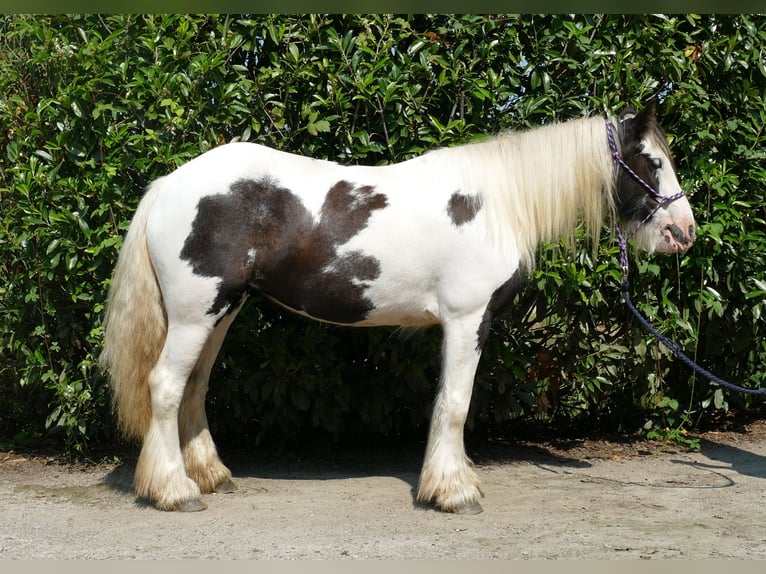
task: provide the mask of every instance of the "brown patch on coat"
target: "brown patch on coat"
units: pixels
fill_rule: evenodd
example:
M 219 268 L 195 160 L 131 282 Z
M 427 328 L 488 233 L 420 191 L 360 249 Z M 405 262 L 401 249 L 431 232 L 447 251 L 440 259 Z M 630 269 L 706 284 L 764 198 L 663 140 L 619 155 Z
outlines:
M 465 195 L 455 191 L 450 198 L 446 210 L 452 222 L 455 226 L 459 227 L 473 220 L 482 207 L 481 197 L 473 195 Z
M 339 249 L 366 227 L 373 212 L 387 206 L 387 198 L 370 186 L 355 186 L 345 181 L 338 182 L 328 191 L 317 222 L 297 196 L 270 178 L 256 180 L 240 180 L 231 185 L 230 193 L 203 197 L 199 203 L 196 217 L 181 253 L 182 258 L 190 262 L 196 275 L 221 278 L 218 293 L 209 313 L 215 315 L 236 307 L 249 289 L 256 288 L 287 307 L 321 320 L 350 324 L 362 321 L 374 306 L 363 294 L 370 281 L 378 277 L 381 269 L 378 260 L 357 250 L 339 255 Z
M 492 294 L 485 310 L 477 332 L 477 341 L 476 350 L 480 352 L 483 348 L 489 336 L 492 322 L 507 306 L 516 294 L 521 290 L 524 280 L 524 272 L 521 264 L 514 272 L 511 277 L 496 289 Z

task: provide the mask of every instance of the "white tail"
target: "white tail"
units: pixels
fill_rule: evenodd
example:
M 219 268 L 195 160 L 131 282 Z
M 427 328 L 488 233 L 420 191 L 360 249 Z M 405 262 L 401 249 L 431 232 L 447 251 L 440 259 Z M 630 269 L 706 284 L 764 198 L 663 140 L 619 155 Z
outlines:
M 161 293 L 146 245 L 146 223 L 159 186 L 156 180 L 146 192 L 139 205 L 124 240 L 114 272 L 108 294 L 104 322 L 104 338 L 103 349 L 99 359 L 102 369 L 108 374 L 111 384 L 113 406 L 118 416 L 120 427 L 126 435 L 140 440 L 145 436 L 151 416 L 151 399 L 147 381 L 149 374 L 156 363 L 164 343 L 167 331 L 167 321 Z

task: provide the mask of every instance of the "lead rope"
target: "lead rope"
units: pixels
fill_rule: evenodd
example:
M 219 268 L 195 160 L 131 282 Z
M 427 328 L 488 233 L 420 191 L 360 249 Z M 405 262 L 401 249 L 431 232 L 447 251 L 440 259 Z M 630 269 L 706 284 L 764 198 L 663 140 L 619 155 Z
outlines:
M 657 207 L 625 237 L 620 230 L 615 216 L 615 226 L 620 252 L 620 263 L 622 271 L 621 291 L 624 302 L 642 326 L 653 335 L 681 360 L 694 371 L 720 386 L 742 393 L 752 395 L 766 395 L 766 388 L 752 389 L 739 386 L 722 379 L 699 365 L 686 355 L 677 343 L 661 333 L 639 312 L 630 299 L 630 284 L 628 279 L 629 263 L 627 249 L 627 241 L 646 224 L 659 208 L 683 196 L 683 191 L 668 197 L 661 196 L 657 191 L 629 167 L 619 154 L 614 138 L 613 127 L 608 119 L 605 122 L 611 153 L 616 165 L 624 168 L 630 176 L 650 192 L 651 196 L 657 201 Z

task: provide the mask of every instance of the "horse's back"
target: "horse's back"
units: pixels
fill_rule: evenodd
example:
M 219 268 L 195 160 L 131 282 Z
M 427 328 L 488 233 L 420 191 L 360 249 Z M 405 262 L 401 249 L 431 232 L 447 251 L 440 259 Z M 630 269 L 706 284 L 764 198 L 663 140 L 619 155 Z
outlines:
M 155 263 L 167 279 L 168 290 L 178 285 L 199 285 L 197 301 L 215 318 L 237 306 L 248 289 L 256 288 L 288 308 L 323 321 L 354 325 L 404 324 L 423 325 L 439 322 L 445 308 L 466 306 L 475 297 L 478 305 L 486 290 L 495 287 L 499 277 L 508 273 L 494 251 L 486 249 L 479 211 L 481 202 L 473 202 L 447 176 L 449 169 L 433 165 L 433 156 L 387 167 L 346 166 L 287 153 L 256 144 L 240 143 L 224 145 L 204 153 L 155 183 L 159 187 L 148 234 Z M 459 288 L 466 282 L 474 283 L 471 289 Z

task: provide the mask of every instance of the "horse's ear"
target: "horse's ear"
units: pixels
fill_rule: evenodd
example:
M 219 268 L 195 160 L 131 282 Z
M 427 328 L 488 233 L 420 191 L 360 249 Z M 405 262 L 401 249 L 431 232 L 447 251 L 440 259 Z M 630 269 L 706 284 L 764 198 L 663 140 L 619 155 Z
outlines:
M 656 122 L 656 117 L 657 103 L 656 98 L 653 97 L 646 101 L 642 110 L 638 113 L 633 107 L 629 106 L 622 110 L 619 116 L 620 136 L 622 146 L 628 148 L 637 143 L 646 132 L 649 127 Z
M 618 118 L 621 123 L 627 120 L 630 120 L 636 117 L 636 110 L 632 106 L 628 106 L 620 112 Z
M 651 123 L 656 123 L 657 119 L 658 100 L 655 94 L 644 103 L 642 111 L 638 114 L 637 118 L 639 121 L 639 125 L 645 126 Z

